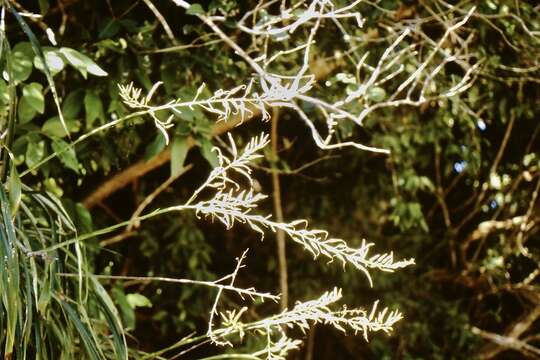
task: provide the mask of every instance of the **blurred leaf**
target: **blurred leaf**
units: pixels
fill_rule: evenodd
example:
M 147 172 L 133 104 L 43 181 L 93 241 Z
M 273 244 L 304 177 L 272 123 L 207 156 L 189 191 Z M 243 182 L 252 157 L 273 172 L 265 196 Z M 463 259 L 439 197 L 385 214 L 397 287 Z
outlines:
M 11 210 L 11 213 L 14 214 L 16 213 L 20 203 L 21 197 L 21 191 L 22 187 L 19 175 L 17 171 L 14 163 L 12 163 L 9 180 L 8 187 Z
M 201 5 L 197 3 L 193 3 L 187 10 L 186 13 L 189 15 L 195 15 L 204 14 L 204 10 L 202 6 Z
M 101 29 L 98 35 L 99 40 L 100 39 L 104 39 L 113 37 L 117 34 L 121 27 L 120 23 L 115 19 L 108 18 L 101 22 L 100 25 Z
M 43 125 L 41 131 L 48 136 L 62 138 L 67 135 L 63 126 L 58 116 L 54 116 L 46 121 Z M 76 132 L 80 130 L 80 122 L 77 120 L 66 119 L 66 125 L 70 132 Z
M 47 177 L 43 182 L 44 185 L 46 190 L 51 193 L 56 197 L 58 198 L 62 197 L 64 192 L 63 190 L 58 184 L 54 178 L 50 177 Z
M 49 0 L 39 0 L 39 4 L 40 10 L 41 15 L 45 15 L 50 7 Z
M 132 294 L 127 294 L 126 297 L 127 301 L 130 306 L 130 307 L 134 309 L 138 307 L 150 307 L 153 305 L 152 304 L 148 298 L 138 293 L 130 293 Z
M 35 142 L 31 140 L 28 144 L 25 156 L 25 161 L 28 167 L 32 168 L 40 162 L 44 158 L 45 154 L 45 142 L 43 140 Z
M 33 82 L 23 87 L 23 97 L 28 105 L 36 111 L 43 115 L 45 106 L 44 97 L 42 91 L 43 91 L 43 87 L 41 84 Z
M 82 108 L 82 106 L 84 91 L 79 89 L 68 94 L 64 100 L 62 104 L 62 111 L 65 117 L 70 119 L 77 118 Z
M 171 176 L 177 175 L 182 169 L 184 165 L 188 150 L 188 146 L 187 137 L 183 136 L 176 135 L 173 139 L 171 146 Z
M 73 147 L 69 147 L 69 144 L 65 141 L 57 137 L 53 137 L 53 142 L 52 140 L 51 146 L 54 152 L 58 154 L 59 159 L 66 167 L 71 169 L 78 173 L 79 169 L 79 163 L 75 151 Z
M 29 122 L 37 115 L 37 111 L 28 103 L 28 99 L 26 97 L 22 97 L 19 102 L 17 106 L 17 113 L 19 121 L 20 124 L 24 124 Z
M 93 92 L 87 91 L 84 98 L 84 102 L 86 117 L 86 124 L 87 128 L 91 128 L 91 127 L 96 119 L 104 119 L 105 117 L 103 109 L 103 105 L 100 97 Z
M 116 304 L 118 304 L 123 318 L 123 322 L 127 329 L 135 329 L 135 313 L 133 308 L 128 301 L 123 288 L 119 286 L 114 286 L 111 291 L 112 296 Z
M 77 330 L 90 358 L 93 360 L 97 360 L 101 359 L 100 352 L 97 345 L 86 324 L 84 324 L 79 316 L 78 312 L 73 309 L 66 301 L 58 300 L 62 307 Z
M 162 151 L 165 147 L 166 145 L 164 136 L 159 132 L 158 132 L 153 141 L 146 147 L 145 152 L 145 157 L 144 155 L 145 160 L 148 160 L 152 158 Z
M 208 162 L 214 168 L 220 165 L 219 164 L 218 158 L 216 153 L 212 151 L 213 146 L 211 142 L 207 139 L 203 138 L 199 141 L 201 141 L 201 152 L 203 156 Z
M 127 359 L 127 348 L 122 326 L 117 309 L 105 288 L 101 285 L 95 277 L 91 277 L 92 284 L 96 293 L 98 302 L 100 303 L 104 315 L 109 327 L 113 334 L 112 338 L 115 348 L 116 357 L 119 359 Z

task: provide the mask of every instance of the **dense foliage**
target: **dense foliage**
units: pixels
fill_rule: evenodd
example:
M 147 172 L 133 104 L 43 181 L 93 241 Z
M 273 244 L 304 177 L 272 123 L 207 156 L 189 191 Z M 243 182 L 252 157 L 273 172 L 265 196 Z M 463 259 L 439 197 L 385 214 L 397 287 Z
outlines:
M 142 222 L 136 217 L 182 203 L 201 185 L 220 160 L 211 147 L 232 148 L 225 133 L 231 131 L 240 149 L 261 132 L 272 133 L 272 143 L 254 163 L 254 188 L 274 196 L 260 203 L 257 213 L 274 213 L 278 221 L 301 218 L 340 237 L 357 249 L 367 238 L 379 253 L 394 250 L 401 258 L 416 258 L 416 265 L 392 274 L 373 272 L 373 286 L 353 267 L 328 266 L 325 260 L 307 263 L 305 250 L 286 239 L 289 309 L 299 300 L 313 299 L 334 285 L 344 289 L 345 302 L 353 307 L 367 307 L 376 300 L 405 314 L 391 335 L 369 334 L 369 341 L 326 325 L 286 330 L 305 342 L 301 348 L 286 358 L 469 359 L 540 357 L 539 321 L 540 117 L 540 7 L 533 1 L 489 0 L 473 3 L 468 1 L 354 1 L 361 20 L 326 21 L 316 35 L 308 61 L 316 83 L 310 91 L 331 104 L 359 91 L 390 47 L 403 71 L 371 85 L 364 95 L 343 108 L 355 114 L 370 108 L 360 126 L 352 121 L 340 121 L 333 133 L 340 143 L 353 140 L 391 153 L 363 151 L 353 147 L 322 149 L 299 113 L 308 115 L 322 134 L 327 127 L 326 119 L 307 99 L 299 109 L 278 105 L 264 113 L 251 106 L 253 118 L 218 121 L 217 110 L 192 106 L 172 113 L 174 127 L 168 128 L 168 108 L 144 114 L 118 85 L 134 84 L 144 95 L 152 93 L 152 104 L 166 104 L 177 99 L 211 98 L 215 91 L 245 85 L 255 72 L 252 66 L 200 19 L 210 18 L 252 57 L 267 48 L 282 54 L 268 69 L 281 74 L 296 74 L 303 65 L 303 52 L 286 52 L 305 44 L 316 21 L 262 42 L 238 26 L 244 14 L 257 8 L 257 1 L 213 0 L 183 8 L 180 1 L 70 0 L 23 2 L 3 0 L 2 4 L 0 106 L 0 126 L 2 151 L 0 200 L 1 212 L 2 304 L 0 342 L 5 356 L 16 358 L 124 358 L 126 342 L 131 357 L 202 358 L 224 353 L 255 353 L 266 345 L 266 337 L 247 337 L 232 347 L 218 347 L 207 342 L 185 354 L 192 331 L 204 335 L 217 290 L 208 287 L 174 283 L 162 278 L 213 281 L 231 273 L 244 249 L 251 248 L 235 285 L 283 293 L 282 263 L 271 231 L 261 243 L 259 234 L 240 224 L 228 230 L 218 220 L 188 212 L 165 212 Z M 427 75 L 407 96 L 424 100 L 383 107 L 418 68 Z M 243 316 L 253 322 L 277 312 L 281 305 L 258 300 Z M 221 307 L 240 311 L 246 301 L 228 291 L 221 298 Z M 282 2 L 256 12 L 261 21 L 275 21 Z M 293 1 L 299 19 L 312 1 Z M 337 9 L 354 2 L 333 1 Z M 447 30 L 462 19 L 462 26 Z M 405 30 L 409 35 L 394 42 Z M 422 65 L 432 55 L 433 63 Z

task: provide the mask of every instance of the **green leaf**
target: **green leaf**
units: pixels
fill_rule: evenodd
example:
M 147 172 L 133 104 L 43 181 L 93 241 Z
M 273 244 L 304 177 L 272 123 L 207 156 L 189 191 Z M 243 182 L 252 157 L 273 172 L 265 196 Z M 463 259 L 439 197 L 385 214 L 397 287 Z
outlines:
M 65 62 L 58 50 L 50 48 L 46 50 L 44 48 L 44 55 L 45 61 L 52 75 L 54 76 L 65 68 Z M 39 70 L 45 72 L 45 69 L 42 61 L 40 57 L 36 56 L 34 58 L 34 66 Z
M 20 124 L 24 124 L 29 122 L 37 115 L 37 111 L 29 104 L 27 99 L 24 97 L 22 97 L 18 104 L 17 112 L 19 121 Z
M 194 3 L 187 9 L 186 14 L 191 15 L 195 15 L 204 14 L 205 11 L 201 5 L 197 3 Z
M 96 297 L 100 304 L 110 329 L 112 332 L 112 339 L 115 346 L 116 358 L 121 359 L 127 359 L 127 348 L 122 325 L 119 316 L 118 311 L 108 293 L 98 281 L 95 277 L 91 277 L 92 282 L 97 295 Z
M 60 120 L 67 133 L 67 127 L 65 123 L 63 115 L 60 108 L 60 102 L 54 81 L 51 73 L 46 63 L 42 48 L 38 40 L 28 25 L 19 13 L 11 6 L 9 6 L 9 9 L 15 17 L 27 37 L 30 41 L 32 49 L 35 55 L 41 58 L 41 59 L 44 64 L 44 72 L 46 76 L 49 87 L 53 96 Z
M 39 163 L 40 160 L 44 158 L 45 154 L 45 143 L 42 139 L 41 141 L 30 141 L 28 144 L 25 156 L 25 161 L 28 167 L 32 168 Z
M 79 163 L 77 159 L 75 151 L 73 147 L 69 147 L 69 144 L 65 141 L 57 137 L 53 137 L 52 140 L 51 146 L 54 152 L 58 154 L 58 157 L 62 164 L 78 173 L 79 167 Z
M 136 293 L 126 294 L 126 299 L 129 305 L 134 309 L 137 307 L 150 307 L 153 305 L 152 304 L 148 298 L 143 295 Z
M 91 232 L 94 228 L 91 214 L 85 206 L 80 203 L 76 203 L 76 208 L 78 221 L 80 225 L 77 228 L 82 230 L 82 232 L 87 233 Z
M 59 117 L 55 116 L 46 121 L 43 125 L 41 130 L 45 134 L 52 137 L 56 137 L 61 138 L 67 135 Z M 70 133 L 71 132 L 75 132 L 79 131 L 80 127 L 80 123 L 78 120 L 74 120 L 66 119 L 66 125 Z
M 180 136 L 176 135 L 173 139 L 171 146 L 171 176 L 175 176 L 183 169 L 188 150 L 188 144 L 186 136 Z
M 104 119 L 105 117 L 103 109 L 103 105 L 100 97 L 93 92 L 87 91 L 84 98 L 84 102 L 86 117 L 86 124 L 87 128 L 91 127 L 96 119 Z
M 32 62 L 34 54 L 31 44 L 28 42 L 21 42 L 16 45 L 11 52 L 10 57 L 12 72 L 13 80 L 16 82 L 21 82 L 26 80 L 30 75 L 32 71 Z
M 130 305 L 125 294 L 121 286 L 116 286 L 111 290 L 111 294 L 114 299 L 115 303 L 118 304 L 120 310 L 122 315 L 123 322 L 127 329 L 135 329 L 135 314 L 134 310 Z
M 84 92 L 80 89 L 69 93 L 65 99 L 62 104 L 62 112 L 66 118 L 76 118 L 79 114 L 82 108 L 83 96 Z
M 41 84 L 33 82 L 25 86 L 22 91 L 23 97 L 26 101 L 30 107 L 31 107 L 36 111 L 41 114 L 43 114 L 45 105 L 44 97 L 42 91 L 43 91 L 43 87 Z
M 56 197 L 59 198 L 63 196 L 63 189 L 59 186 L 54 178 L 50 177 L 47 177 L 43 182 L 44 185 L 46 190 L 51 193 Z
M 121 24 L 120 23 L 117 19 L 113 19 L 109 18 L 102 22 L 100 25 L 101 30 L 99 32 L 98 37 L 99 39 L 114 38 L 115 36 L 121 28 Z
M 166 145 L 164 136 L 159 132 L 151 143 L 146 147 L 144 159 L 148 160 L 152 158 L 159 153 L 164 149 Z
M 201 152 L 203 156 L 209 163 L 212 167 L 216 168 L 219 164 L 218 158 L 216 153 L 212 151 L 213 145 L 208 139 L 204 138 L 201 141 Z
M 369 89 L 367 93 L 368 97 L 371 101 L 378 102 L 383 101 L 386 97 L 386 92 L 383 88 L 379 87 L 373 87 Z
M 15 214 L 17 210 L 20 203 L 21 197 L 21 191 L 22 187 L 19 175 L 16 169 L 16 165 L 12 163 L 9 180 L 8 187 L 10 204 L 11 208 L 11 214 Z
M 68 316 L 71 322 L 75 327 L 86 349 L 89 356 L 92 360 L 97 360 L 101 358 L 99 348 L 95 341 L 94 342 L 95 337 L 91 333 L 85 323 L 79 318 L 79 313 L 75 310 L 66 302 L 61 300 L 57 300 L 60 304 Z
M 47 0 L 39 0 L 39 4 L 40 10 L 41 15 L 45 15 L 47 12 L 50 6 L 49 1 Z
M 92 74 L 96 76 L 106 76 L 109 74 L 101 68 L 91 59 L 87 56 L 71 48 L 64 47 L 60 49 L 60 52 L 73 67 L 80 71 L 85 79 L 88 73 Z
M 0 104 L 4 106 L 8 105 L 10 102 L 10 97 L 8 88 L 5 81 L 0 79 Z

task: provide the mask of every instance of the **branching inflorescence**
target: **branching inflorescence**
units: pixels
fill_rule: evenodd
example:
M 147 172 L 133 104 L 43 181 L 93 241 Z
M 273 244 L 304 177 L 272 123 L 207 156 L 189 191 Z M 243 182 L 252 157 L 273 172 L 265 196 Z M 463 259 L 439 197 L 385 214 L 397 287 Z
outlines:
M 362 144 L 354 140 L 344 140 L 337 132 L 340 123 L 349 121 L 360 127 L 368 116 L 382 109 L 400 106 L 418 106 L 456 96 L 470 87 L 479 66 L 468 52 L 467 45 L 472 37 L 462 38 L 458 33 L 475 11 L 474 7 L 463 13 L 440 15 L 437 20 L 444 30 L 440 39 L 433 40 L 423 32 L 421 22 L 409 21 L 405 28 L 386 28 L 386 47 L 376 57 L 360 45 L 365 39 L 350 31 L 351 27 L 362 28 L 365 22 L 356 8 L 362 1 L 354 1 L 340 8 L 329 0 L 317 0 L 292 2 L 272 0 L 261 3 L 237 21 L 236 30 L 252 38 L 249 47 L 241 46 L 218 25 L 225 18 L 196 12 L 196 16 L 205 24 L 253 70 L 253 75 L 229 90 L 218 89 L 209 96 L 204 95 L 205 85 L 201 85 L 192 99 L 176 99 L 162 105 L 151 105 L 151 98 L 160 84 L 156 84 L 146 96 L 131 84 L 120 87 L 120 94 L 126 106 L 148 112 L 168 142 L 167 130 L 183 109 L 196 107 L 224 122 L 234 115 L 243 121 L 258 113 L 264 121 L 270 118 L 269 109 L 277 107 L 289 110 L 308 126 L 314 141 L 321 149 L 332 149 L 350 146 L 367 151 L 387 153 L 388 150 Z M 261 157 L 260 152 L 270 141 L 264 134 L 252 139 L 241 153 L 229 134 L 231 156 L 226 156 L 219 148 L 215 148 L 219 162 L 207 179 L 183 205 L 173 206 L 170 210 L 194 210 L 196 214 L 218 220 L 228 229 L 241 222 L 264 237 L 265 231 L 282 231 L 294 242 L 300 245 L 315 258 L 324 257 L 330 262 L 337 261 L 343 266 L 351 265 L 365 274 L 372 285 L 369 269 L 392 271 L 414 264 L 414 259 L 394 261 L 393 252 L 370 255 L 369 250 L 374 245 L 363 240 L 359 248 L 350 247 L 345 240 L 329 236 L 328 231 L 309 228 L 307 221 L 278 222 L 254 212 L 258 204 L 267 197 L 254 190 L 250 164 Z M 243 336 L 247 331 L 260 330 L 268 336 L 266 350 L 253 356 L 265 354 L 267 358 L 283 359 L 289 350 L 298 347 L 298 342 L 288 339 L 282 328 L 296 326 L 305 331 L 311 323 L 325 323 L 343 331 L 347 329 L 367 335 L 371 331 L 389 332 L 402 317 L 401 313 L 384 309 L 378 312 L 376 302 L 370 312 L 358 309 L 331 310 L 330 306 L 341 298 L 341 290 L 335 289 L 314 300 L 296 304 L 293 308 L 263 320 L 245 324 L 240 319 L 245 310 L 221 313 L 222 328 L 214 329 L 214 319 L 222 290 L 221 287 L 211 312 L 208 335 L 215 344 L 231 344 L 229 339 L 234 333 Z M 320 29 L 334 25 L 352 47 L 345 54 L 356 70 L 355 74 L 338 74 L 338 83 L 319 84 L 313 71 L 313 49 L 321 35 Z M 438 79 L 448 64 L 454 64 L 462 70 L 451 84 L 439 85 Z M 277 64 L 284 59 L 298 64 L 287 70 Z M 171 0 L 179 6 L 188 10 L 192 4 L 182 0 Z M 316 124 L 317 118 L 325 121 L 325 135 Z M 156 115 L 159 111 L 169 112 L 165 121 Z M 214 194 L 208 200 L 200 199 L 202 192 Z M 334 59 L 339 60 L 345 56 L 343 52 L 336 52 Z M 285 48 L 283 40 L 293 37 L 289 44 L 290 48 Z M 231 288 L 239 267 L 231 277 Z M 277 342 L 270 334 L 280 334 Z M 331 92 L 323 90 L 334 86 Z M 278 8 L 280 13 L 270 14 Z
M 377 331 L 390 332 L 396 322 L 402 319 L 402 314 L 397 311 L 389 312 L 387 308 L 378 311 L 378 305 L 376 301 L 369 312 L 362 309 L 348 309 L 345 305 L 336 311 L 330 308 L 342 298 L 342 289 L 334 288 L 333 290 L 325 293 L 317 299 L 304 302 L 299 302 L 291 309 L 265 319 L 249 323 L 240 322 L 241 315 L 248 309 L 244 307 L 240 310 L 226 311 L 220 314 L 223 327 L 214 333 L 215 338 L 230 339 L 233 334 L 243 338 L 247 332 L 256 332 L 264 334 L 268 337 L 266 352 L 266 359 L 283 359 L 287 352 L 296 348 L 299 342 L 288 339 L 284 332 L 284 328 L 297 328 L 304 332 L 308 330 L 312 324 L 319 323 L 329 325 L 345 333 L 349 330 L 363 335 L 366 340 L 368 333 Z M 281 335 L 277 343 L 271 342 L 271 336 L 274 332 Z M 232 345 L 229 340 L 224 340 L 225 344 Z M 280 350 L 276 357 L 276 350 Z
M 217 146 L 213 149 L 217 154 L 220 165 L 213 169 L 205 182 L 197 189 L 186 203 L 169 209 L 180 211 L 191 209 L 199 215 L 207 216 L 220 221 L 229 229 L 236 223 L 246 224 L 264 237 L 265 229 L 274 232 L 281 228 L 294 242 L 299 244 L 316 258 L 322 256 L 327 258 L 330 262 L 339 261 L 343 267 L 349 264 L 362 271 L 372 285 L 369 269 L 376 269 L 390 272 L 414 264 L 414 259 L 394 261 L 392 252 L 368 256 L 369 249 L 374 245 L 363 240 L 360 248 L 352 248 L 342 239 L 330 238 L 325 230 L 309 229 L 307 220 L 296 220 L 288 223 L 272 221 L 270 215 L 265 216 L 254 213 L 260 201 L 267 196 L 254 191 L 253 186 L 252 170 L 249 164 L 263 156 L 259 153 L 268 143 L 268 135 L 262 134 L 251 139 L 242 151 L 238 151 L 236 144 L 229 134 L 231 156 L 226 156 Z M 282 326 L 297 326 L 305 330 L 310 322 L 320 322 L 329 324 L 341 330 L 350 329 L 356 332 L 361 332 L 366 338 L 369 331 L 389 332 L 394 324 L 403 317 L 397 310 L 389 313 L 387 309 L 377 312 L 377 304 L 373 305 L 372 311 L 368 314 L 363 310 L 343 308 L 339 310 L 331 310 L 327 307 L 341 299 L 341 290 L 336 289 L 315 300 L 297 304 L 294 308 L 281 314 L 250 325 L 243 325 L 239 319 L 244 311 L 221 313 L 223 329 L 214 330 L 214 317 L 217 313 L 218 300 L 223 289 L 220 288 L 210 316 L 208 335 L 215 344 L 222 345 L 231 345 L 230 340 L 222 340 L 233 332 L 242 335 L 247 331 L 264 328 L 268 335 Z M 229 288 L 234 288 L 233 283 L 245 254 L 238 261 L 237 269 L 230 277 Z M 199 199 L 201 193 L 210 190 L 216 191 L 207 201 Z M 273 349 L 272 341 L 269 337 L 267 344 L 269 349 Z

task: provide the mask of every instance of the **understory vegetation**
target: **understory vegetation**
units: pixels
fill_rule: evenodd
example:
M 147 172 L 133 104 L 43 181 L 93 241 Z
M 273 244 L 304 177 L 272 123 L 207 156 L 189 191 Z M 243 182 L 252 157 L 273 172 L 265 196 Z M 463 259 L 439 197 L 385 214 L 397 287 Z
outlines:
M 4 359 L 540 359 L 540 107 L 540 6 L 534 1 L 494 0 L 473 1 L 317 0 L 203 1 L 163 0 L 0 0 L 0 295 L 0 352 Z

